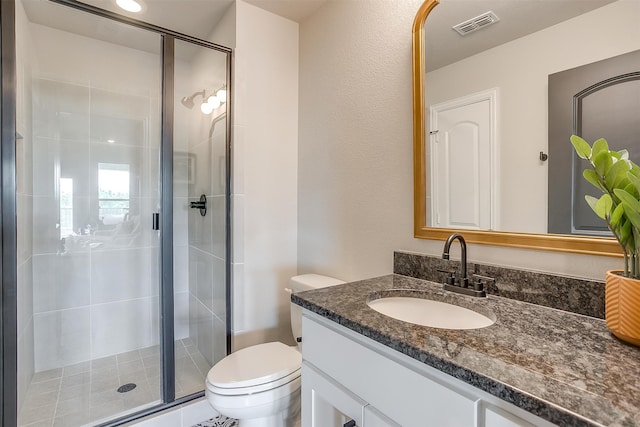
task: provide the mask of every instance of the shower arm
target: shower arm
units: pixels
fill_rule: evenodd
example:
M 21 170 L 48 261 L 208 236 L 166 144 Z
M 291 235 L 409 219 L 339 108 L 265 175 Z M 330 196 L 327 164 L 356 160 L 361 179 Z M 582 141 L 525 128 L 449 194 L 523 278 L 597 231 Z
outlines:
M 226 112 L 221 114 L 212 120 L 212 121 L 209 133 L 209 137 L 210 139 L 213 135 L 215 129 L 215 125 L 219 122 L 226 118 L 226 114 L 228 114 Z

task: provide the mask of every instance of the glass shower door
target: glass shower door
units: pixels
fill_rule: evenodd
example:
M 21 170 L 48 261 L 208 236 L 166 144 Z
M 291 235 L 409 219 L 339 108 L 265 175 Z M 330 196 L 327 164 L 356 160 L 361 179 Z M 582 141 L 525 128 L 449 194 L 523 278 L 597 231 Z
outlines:
M 203 391 L 206 376 L 210 368 L 227 354 L 228 224 L 227 87 L 227 54 L 205 47 L 176 40 L 175 49 L 173 185 L 174 195 L 174 234 L 175 350 L 176 398 Z
M 161 377 L 159 342 L 159 233 L 151 228 L 151 217 L 160 205 L 159 160 L 161 117 L 161 36 L 50 2 L 25 0 L 17 2 L 18 66 L 18 196 L 19 240 L 18 295 L 19 424 L 77 425 L 97 424 L 160 402 Z

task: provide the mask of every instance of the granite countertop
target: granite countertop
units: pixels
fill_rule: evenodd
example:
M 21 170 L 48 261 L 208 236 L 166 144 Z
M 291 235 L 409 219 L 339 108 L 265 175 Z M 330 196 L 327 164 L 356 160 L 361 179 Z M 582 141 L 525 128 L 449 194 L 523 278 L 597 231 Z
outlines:
M 293 302 L 328 319 L 437 369 L 558 425 L 565 426 L 640 426 L 640 349 L 623 343 L 611 335 L 603 320 L 519 301 L 490 295 L 486 298 L 475 298 L 444 291 L 441 284 L 399 275 L 391 275 L 294 294 L 291 298 Z M 426 293 L 427 298 L 457 304 L 485 314 L 495 315 L 496 322 L 489 327 L 472 330 L 453 330 L 430 328 L 399 321 L 380 314 L 367 306 L 367 300 L 392 289 L 402 289 Z

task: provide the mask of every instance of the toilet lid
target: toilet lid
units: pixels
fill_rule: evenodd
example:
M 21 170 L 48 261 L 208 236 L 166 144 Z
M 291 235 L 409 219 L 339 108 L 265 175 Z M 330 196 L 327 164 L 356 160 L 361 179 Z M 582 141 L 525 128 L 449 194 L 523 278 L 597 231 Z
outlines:
M 271 342 L 245 348 L 227 356 L 215 365 L 208 373 L 207 380 L 211 385 L 221 388 L 236 388 L 249 387 L 275 381 L 288 375 L 300 369 L 302 361 L 302 357 L 295 347 L 291 347 L 279 342 Z

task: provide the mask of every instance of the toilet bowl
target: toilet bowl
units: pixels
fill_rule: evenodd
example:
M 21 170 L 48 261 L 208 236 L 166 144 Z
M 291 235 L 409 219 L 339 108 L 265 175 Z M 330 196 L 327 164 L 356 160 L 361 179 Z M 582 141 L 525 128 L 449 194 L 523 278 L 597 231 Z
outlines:
M 228 355 L 211 368 L 206 379 L 205 395 L 211 406 L 224 416 L 237 419 L 240 427 L 294 427 L 299 419 L 300 407 L 300 373 L 302 360 L 300 345 L 291 347 L 280 342 L 269 342 L 248 347 Z M 289 292 L 295 292 L 340 284 L 345 282 L 330 277 L 313 274 L 294 276 L 290 281 L 290 287 L 285 289 Z M 291 304 L 292 333 L 295 339 L 301 337 L 301 311 L 299 306 Z

